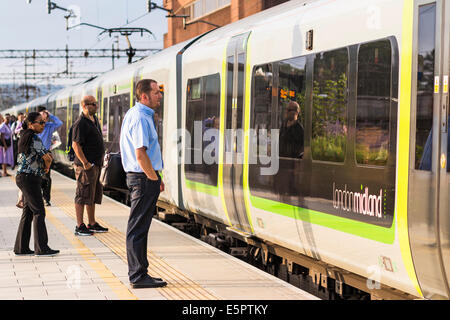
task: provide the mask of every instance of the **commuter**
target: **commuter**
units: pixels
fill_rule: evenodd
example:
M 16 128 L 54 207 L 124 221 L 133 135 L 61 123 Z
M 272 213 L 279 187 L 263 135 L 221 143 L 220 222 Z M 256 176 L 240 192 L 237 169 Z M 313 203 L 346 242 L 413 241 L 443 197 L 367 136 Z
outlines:
M 47 150 L 51 150 L 51 142 L 53 133 L 64 123 L 60 119 L 48 112 L 44 106 L 39 106 L 38 111 L 42 115 L 43 119 L 46 123 L 45 122 L 45 127 L 43 131 L 39 136 Z M 46 206 L 51 206 L 51 181 L 52 183 L 51 176 L 51 168 L 44 176 L 42 180 L 42 187 L 41 185 L 43 197 L 45 201 Z
M 24 118 L 24 116 L 22 112 L 21 111 L 18 115 L 17 119 L 13 125 L 11 126 L 11 130 L 13 134 L 13 146 L 14 160 L 14 164 L 17 165 L 18 145 L 20 131 L 22 130 L 22 126 Z
M 160 106 L 162 95 L 156 81 L 148 79 L 143 79 L 136 84 L 136 105 L 126 113 L 122 125 L 120 139 L 120 146 L 123 167 L 127 174 L 126 181 L 130 191 L 131 207 L 127 228 L 126 241 L 129 280 L 133 288 L 153 288 L 167 286 L 166 282 L 159 278 L 154 278 L 148 275 L 147 244 L 148 234 L 152 218 L 156 211 L 156 203 L 160 193 L 165 189 L 158 171 L 163 169 L 163 165 L 160 147 L 154 121 L 154 114 Z
M 282 125 L 280 129 L 280 140 L 279 153 L 280 157 L 295 158 L 302 158 L 304 149 L 304 131 L 303 127 L 298 118 L 300 111 L 300 107 L 298 103 L 294 101 L 289 101 L 286 111 L 285 120 Z
M 12 132 L 10 126 L 10 114 L 6 113 L 2 124 L 1 122 L 0 129 L 0 162 L 2 165 L 2 171 L 3 169 L 2 176 L 4 177 L 11 175 L 7 172 L 7 166 L 14 167 L 14 156 L 12 138 Z
M 95 97 L 91 96 L 84 96 L 81 102 L 82 113 L 72 126 L 72 147 L 75 153 L 74 166 L 77 185 L 75 199 L 75 204 L 77 223 L 75 230 L 75 235 L 86 236 L 92 235 L 95 232 L 107 232 L 108 228 L 102 227 L 95 219 L 95 204 L 101 204 L 103 188 L 99 180 L 105 151 L 102 133 L 96 114 L 98 107 Z M 83 222 L 84 209 L 85 205 L 88 217 L 88 227 Z
M 22 214 L 17 233 L 14 249 L 15 255 L 24 255 L 51 256 L 59 253 L 59 250 L 52 250 L 48 245 L 48 237 L 45 222 L 45 209 L 40 187 L 42 176 L 49 170 L 52 160 L 51 154 L 44 146 L 37 134 L 43 131 L 45 123 L 41 115 L 37 112 L 31 112 L 23 125 L 23 131 L 19 140 L 18 149 L 18 167 L 16 179 L 16 184 L 23 193 L 24 201 L 24 205 Z M 29 245 L 31 234 L 31 226 L 33 223 L 34 243 L 34 251 L 29 249 Z

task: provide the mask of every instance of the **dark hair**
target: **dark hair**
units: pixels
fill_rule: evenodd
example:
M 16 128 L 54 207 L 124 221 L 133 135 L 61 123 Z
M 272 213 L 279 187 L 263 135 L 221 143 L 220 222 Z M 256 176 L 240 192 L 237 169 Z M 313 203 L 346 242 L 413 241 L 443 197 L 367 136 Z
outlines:
M 23 115 L 24 115 L 21 111 L 20 113 L 19 111 L 18 116 Z
M 41 112 L 47 109 L 46 108 L 45 106 L 38 106 L 37 108 L 37 112 Z
M 30 124 L 31 124 L 36 121 L 37 118 L 41 116 L 39 112 L 30 112 L 27 117 L 24 121 L 22 128 L 25 130 L 29 128 Z
M 149 93 L 151 90 L 151 84 L 153 83 L 157 83 L 155 80 L 151 79 L 141 79 L 136 85 L 135 92 L 135 96 L 137 101 L 140 101 L 142 93 Z

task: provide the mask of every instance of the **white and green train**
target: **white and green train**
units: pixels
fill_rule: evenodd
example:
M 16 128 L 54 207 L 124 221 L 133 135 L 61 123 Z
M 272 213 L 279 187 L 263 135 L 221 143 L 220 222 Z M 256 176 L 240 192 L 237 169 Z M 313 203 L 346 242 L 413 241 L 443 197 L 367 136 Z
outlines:
M 233 235 L 265 268 L 298 285 L 309 282 L 310 289 L 345 297 L 357 291 L 368 293 L 373 298 L 390 298 L 413 297 L 431 299 L 450 299 L 450 186 L 448 130 L 449 112 L 448 78 L 450 73 L 450 3 L 446 0 L 293 0 L 164 50 L 140 61 L 103 74 L 84 83 L 13 108 L 9 112 L 29 111 L 42 104 L 66 123 L 58 131 L 63 144 L 54 152 L 56 161 L 66 167 L 72 166 L 65 153 L 68 129 L 80 112 L 80 98 L 86 94 L 94 94 L 100 103 L 99 117 L 107 147 L 118 150 L 117 139 L 124 114 L 134 103 L 133 87 L 140 78 L 152 78 L 162 85 L 164 99 L 156 120 L 164 159 L 163 177 L 166 189 L 160 196 L 160 204 L 165 208 L 193 218 L 218 237 Z M 299 120 L 304 130 L 301 139 L 302 151 L 298 155 L 278 154 L 277 133 L 284 125 L 289 101 L 295 101 L 300 105 Z M 204 159 L 208 145 L 197 140 L 214 145 L 213 162 Z M 210 128 L 216 129 L 214 139 L 203 137 Z

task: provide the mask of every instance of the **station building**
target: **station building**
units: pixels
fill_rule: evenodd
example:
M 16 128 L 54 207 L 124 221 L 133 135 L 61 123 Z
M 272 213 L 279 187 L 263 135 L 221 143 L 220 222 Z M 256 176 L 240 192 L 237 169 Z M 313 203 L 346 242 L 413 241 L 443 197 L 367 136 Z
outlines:
M 164 0 L 163 3 L 165 9 L 173 10 L 173 14 L 179 16 L 190 16 L 185 20 L 186 25 L 183 24 L 183 18 L 168 18 L 168 31 L 164 36 L 164 48 L 166 48 L 194 37 L 215 28 L 216 27 L 204 22 L 208 22 L 219 26 L 223 26 L 285 2 L 290 0 Z

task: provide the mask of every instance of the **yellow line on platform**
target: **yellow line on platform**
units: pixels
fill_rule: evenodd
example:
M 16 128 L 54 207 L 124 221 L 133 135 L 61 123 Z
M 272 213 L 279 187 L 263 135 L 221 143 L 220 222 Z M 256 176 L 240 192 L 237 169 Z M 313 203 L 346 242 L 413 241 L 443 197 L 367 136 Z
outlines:
M 173 300 L 218 300 L 219 298 L 215 296 L 194 281 L 190 279 L 164 261 L 164 260 L 149 251 L 148 253 L 149 267 L 149 275 L 163 277 L 168 283 L 167 287 L 157 289 L 166 299 Z M 97 216 L 95 220 L 110 230 L 106 233 L 94 234 L 95 237 L 105 245 L 125 262 L 127 262 L 126 249 L 126 239 L 123 233 Z M 53 186 L 52 195 L 53 203 L 70 217 L 76 219 L 73 201 L 62 191 Z M 102 210 L 108 210 L 109 203 L 102 203 Z
M 49 211 L 51 210 L 46 210 L 46 219 L 52 223 L 66 238 L 78 252 L 88 263 L 93 270 L 98 274 L 117 296 L 122 300 L 137 300 L 138 298 L 107 268 L 86 245 L 75 236 L 71 230 L 70 230 Z

